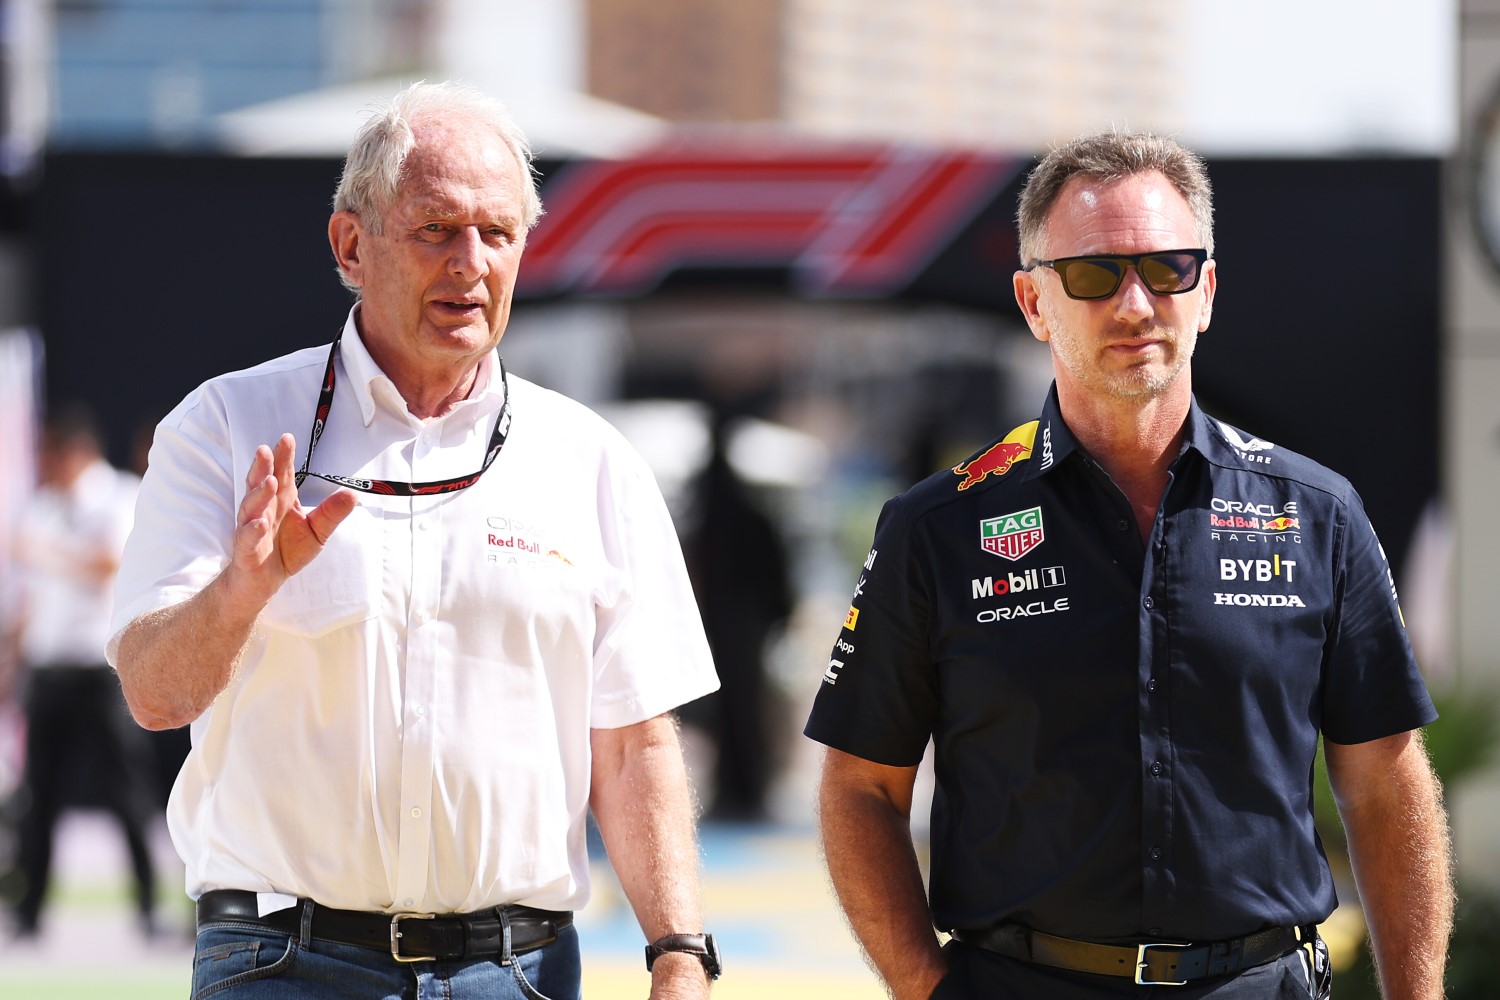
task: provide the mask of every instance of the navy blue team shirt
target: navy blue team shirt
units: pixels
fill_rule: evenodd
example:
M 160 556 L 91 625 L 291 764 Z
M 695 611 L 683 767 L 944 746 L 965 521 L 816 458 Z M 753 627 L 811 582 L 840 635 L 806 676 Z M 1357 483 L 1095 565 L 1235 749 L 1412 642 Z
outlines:
M 1106 942 L 1161 935 L 1199 942 L 1321 921 L 1337 906 L 1330 870 L 1314 828 L 1311 776 L 1320 730 L 1335 743 L 1360 743 L 1417 728 L 1437 718 L 1406 638 L 1390 570 L 1358 496 L 1345 479 L 1312 461 L 1207 417 L 1193 401 L 1183 444 L 1146 543 L 1124 496 L 1076 441 L 1060 416 L 1054 386 L 1041 415 L 954 469 L 935 474 L 886 504 L 805 731 L 819 742 L 873 762 L 915 766 L 933 740 L 936 784 L 932 814 L 930 903 L 939 929 L 979 929 L 1006 920 L 1064 936 Z

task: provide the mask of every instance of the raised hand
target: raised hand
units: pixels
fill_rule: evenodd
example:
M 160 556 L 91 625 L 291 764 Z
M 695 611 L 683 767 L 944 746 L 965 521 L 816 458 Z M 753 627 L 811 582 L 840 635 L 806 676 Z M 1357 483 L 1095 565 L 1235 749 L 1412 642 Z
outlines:
M 267 603 L 289 576 L 301 570 L 319 553 L 335 529 L 355 507 L 356 499 L 352 492 L 340 489 L 310 511 L 301 505 L 297 492 L 294 467 L 295 441 L 291 433 L 282 435 L 273 449 L 264 445 L 258 447 L 246 478 L 246 493 L 239 507 L 230 567 L 225 572 L 234 600 L 259 609 Z

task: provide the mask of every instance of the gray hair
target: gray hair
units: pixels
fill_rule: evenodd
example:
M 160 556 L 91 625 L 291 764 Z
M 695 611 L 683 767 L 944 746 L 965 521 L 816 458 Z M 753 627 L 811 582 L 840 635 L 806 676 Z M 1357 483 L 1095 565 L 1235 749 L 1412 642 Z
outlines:
M 1025 265 L 1039 258 L 1049 215 L 1067 181 L 1080 176 L 1099 181 L 1110 181 L 1150 171 L 1160 171 L 1185 199 L 1194 217 L 1197 241 L 1212 255 L 1214 251 L 1212 189 L 1203 159 L 1173 139 L 1148 133 L 1109 130 L 1079 137 L 1048 152 L 1029 174 L 1020 196 L 1017 216 L 1021 264 Z
M 514 155 L 524 183 L 522 223 L 529 231 L 543 214 L 529 140 L 502 103 L 472 87 L 452 81 L 433 84 L 419 81 L 397 94 L 389 103 L 375 110 L 358 131 L 347 156 L 333 199 L 333 211 L 346 211 L 359 216 L 365 226 L 378 235 L 382 232 L 384 212 L 394 205 L 406 160 L 416 145 L 415 124 L 425 120 L 457 120 L 470 122 L 493 131 Z M 340 271 L 341 280 L 352 290 L 356 289 Z

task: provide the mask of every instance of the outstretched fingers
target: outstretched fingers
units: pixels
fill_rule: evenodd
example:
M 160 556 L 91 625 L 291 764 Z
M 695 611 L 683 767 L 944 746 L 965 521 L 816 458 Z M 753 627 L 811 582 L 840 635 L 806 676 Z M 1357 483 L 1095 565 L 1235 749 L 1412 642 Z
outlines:
M 277 504 L 282 514 L 299 508 L 299 504 L 294 461 L 295 457 L 295 439 L 291 433 L 284 433 L 277 442 L 274 449 L 274 473 L 278 483 Z
M 262 445 L 257 448 L 246 478 L 246 492 L 239 509 L 238 526 L 243 527 L 261 519 L 265 519 L 265 528 L 274 534 L 287 514 L 299 508 L 295 471 L 292 463 L 295 445 L 292 435 L 287 433 L 279 439 L 274 448 Z
M 284 576 L 277 557 L 277 536 L 284 514 L 278 499 L 282 491 L 280 477 L 275 474 L 277 456 L 269 446 L 261 445 L 256 450 L 245 480 L 246 491 L 239 506 L 228 575 L 230 593 L 236 602 L 256 610 L 274 593 Z
M 238 510 L 237 527 L 242 527 L 264 517 L 270 527 L 269 509 L 276 494 L 278 484 L 271 474 L 274 466 L 274 461 L 271 449 L 263 445 L 257 448 L 245 481 L 246 491 Z
M 294 463 L 295 441 L 290 433 L 282 435 L 274 446 L 258 446 L 246 479 L 246 492 L 239 509 L 233 559 L 237 589 L 263 601 L 270 598 L 289 575 L 299 572 L 320 552 L 333 532 L 357 506 L 354 494 L 347 490 L 336 491 L 311 510 L 304 509 L 299 500 Z

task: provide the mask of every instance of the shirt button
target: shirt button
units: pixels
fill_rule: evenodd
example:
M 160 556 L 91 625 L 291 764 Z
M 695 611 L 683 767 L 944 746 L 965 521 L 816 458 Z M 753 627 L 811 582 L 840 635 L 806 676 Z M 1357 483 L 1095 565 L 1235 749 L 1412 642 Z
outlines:
M 425 716 L 425 707 L 420 705 L 415 708 L 415 714 L 419 717 Z
M 431 528 L 429 524 L 426 520 L 422 520 L 418 522 L 418 530 L 425 532 Z
M 1152 861 L 1160 861 L 1163 855 L 1162 849 L 1158 847 L 1153 847 L 1150 851 L 1150 857 Z
M 414 905 L 414 901 L 412 898 L 408 898 L 403 901 L 403 906 L 409 908 Z
M 1144 599 L 1143 604 L 1144 608 L 1148 611 L 1154 609 L 1154 600 L 1149 596 Z
M 1153 776 L 1159 776 L 1164 770 L 1163 764 L 1159 761 L 1151 763 L 1150 771 Z
M 1153 677 L 1148 679 L 1146 686 L 1148 692 L 1154 692 L 1157 688 L 1157 680 Z
M 1117 529 L 1122 532 L 1128 531 L 1129 523 L 1127 519 L 1122 518 L 1117 521 Z
M 422 814 L 422 810 L 418 807 L 414 807 L 409 814 L 414 818 L 420 818 Z

